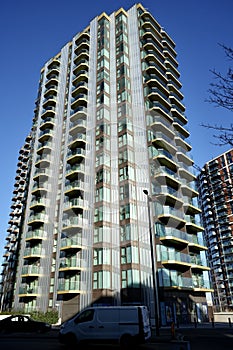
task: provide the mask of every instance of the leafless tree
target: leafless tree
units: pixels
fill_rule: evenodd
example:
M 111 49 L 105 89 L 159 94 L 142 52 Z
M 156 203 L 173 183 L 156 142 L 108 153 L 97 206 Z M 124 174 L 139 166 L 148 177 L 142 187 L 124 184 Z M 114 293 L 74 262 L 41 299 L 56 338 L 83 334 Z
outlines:
M 221 107 L 233 112 L 233 69 L 230 67 L 225 75 L 215 70 L 211 70 L 212 74 L 213 74 L 214 80 L 210 85 L 209 93 L 209 97 L 206 101 L 212 104 L 217 107 Z M 202 126 L 207 128 L 216 130 L 218 134 L 213 135 L 218 141 L 215 145 L 222 146 L 227 145 L 233 146 L 233 123 L 228 127 L 223 127 L 222 125 L 218 125 L 202 124 Z M 226 56 L 229 60 L 229 61 L 233 61 L 233 49 L 222 44 L 219 44 L 224 51 Z

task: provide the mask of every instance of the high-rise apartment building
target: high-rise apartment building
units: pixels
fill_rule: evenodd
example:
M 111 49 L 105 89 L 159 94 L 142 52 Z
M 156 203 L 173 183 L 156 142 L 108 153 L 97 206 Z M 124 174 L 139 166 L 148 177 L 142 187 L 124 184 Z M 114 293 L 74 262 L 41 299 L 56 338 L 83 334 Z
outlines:
M 210 272 L 212 284 L 214 291 L 212 295 L 214 310 L 218 312 L 221 311 L 229 311 L 233 309 L 233 196 L 232 198 L 233 190 L 232 184 L 233 178 L 233 150 L 231 149 L 206 163 L 198 176 L 198 184 L 200 196 L 200 205 L 202 209 L 202 220 L 204 228 L 204 235 L 208 251 L 208 259 L 211 270 Z
M 31 165 L 31 161 L 30 156 L 32 148 L 32 139 L 31 135 L 28 135 L 23 146 L 19 152 L 15 181 L 12 200 L 9 222 L 9 226 L 7 230 L 8 234 L 6 238 L 5 252 L 3 257 L 2 266 L 2 273 L 0 286 L 1 302 L 1 309 L 7 310 L 12 308 L 14 297 L 14 288 L 16 280 L 18 259 L 19 255 L 21 235 L 23 230 L 24 220 L 24 213 L 26 208 L 28 187 Z
M 23 224 L 18 241 L 20 248 L 17 263 L 17 276 L 10 305 L 26 312 L 58 307 L 63 320 L 89 304 L 147 304 L 153 320 L 157 312 L 160 323 L 165 325 L 172 321 L 187 322 L 206 319 L 207 313 L 206 292 L 210 290 L 205 255 L 206 248 L 202 241 L 202 229 L 198 220 L 200 213 L 196 201 L 195 177 L 190 156 L 189 133 L 185 127 L 187 123 L 174 42 L 148 11 L 139 3 L 128 10 L 120 9 L 110 15 L 104 13 L 93 19 L 87 27 L 62 48 L 60 52 L 46 63 L 41 71 L 32 132 L 31 162 Z M 6 289 L 7 273 L 3 274 L 2 286 Z M 151 266 L 155 267 L 156 276 L 153 282 Z M 149 243 L 151 231 L 153 235 L 154 246 Z M 3 310 L 8 306 L 3 296 Z

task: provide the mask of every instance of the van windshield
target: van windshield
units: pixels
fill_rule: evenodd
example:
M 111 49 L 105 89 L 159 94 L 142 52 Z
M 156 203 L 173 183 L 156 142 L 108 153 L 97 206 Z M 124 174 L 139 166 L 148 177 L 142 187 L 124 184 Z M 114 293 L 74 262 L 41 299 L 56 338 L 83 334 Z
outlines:
M 89 310 L 91 309 L 87 310 L 86 310 L 82 312 L 82 313 L 78 315 L 74 321 L 76 323 L 80 323 L 92 321 L 94 317 L 94 310 Z

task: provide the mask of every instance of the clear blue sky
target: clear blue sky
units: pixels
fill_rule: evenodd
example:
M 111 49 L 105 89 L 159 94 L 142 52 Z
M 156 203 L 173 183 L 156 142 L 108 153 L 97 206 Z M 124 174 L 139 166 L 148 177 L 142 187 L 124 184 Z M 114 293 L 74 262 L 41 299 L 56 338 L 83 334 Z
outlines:
M 104 12 L 109 14 L 121 7 L 130 8 L 136 1 L 122 0 L 115 1 L 97 0 L 86 1 L 70 0 L 42 0 L 38 1 L 28 0 L 13 0 L 1 2 L 0 10 L 0 28 L 1 44 L 0 67 L 0 99 L 1 103 L 0 152 L 1 161 L 0 184 L 0 262 L 4 250 L 6 231 L 8 224 L 18 153 L 31 127 L 40 71 L 46 61 L 58 53 L 63 46 L 77 33 L 85 28 L 94 17 Z M 226 72 L 230 64 L 218 43 L 224 44 L 233 48 L 233 0 L 175 0 L 158 1 L 154 0 L 145 0 L 141 2 L 154 16 L 176 43 L 181 81 L 183 85 L 184 103 L 186 107 L 186 115 L 189 121 L 188 128 L 191 134 L 190 140 L 193 148 L 192 155 L 195 163 L 202 167 L 204 163 L 228 149 L 211 145 L 216 140 L 212 137 L 213 132 L 200 126 L 201 123 L 219 124 L 228 125 L 232 122 L 232 113 L 215 107 L 204 101 L 208 96 L 208 88 L 213 79 L 210 69 L 214 68 L 222 73 Z

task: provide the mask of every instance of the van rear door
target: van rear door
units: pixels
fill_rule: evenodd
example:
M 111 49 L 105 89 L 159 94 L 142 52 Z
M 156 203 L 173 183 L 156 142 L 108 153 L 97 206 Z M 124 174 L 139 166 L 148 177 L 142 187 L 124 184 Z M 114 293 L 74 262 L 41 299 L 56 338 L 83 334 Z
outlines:
M 140 307 L 139 308 L 140 329 L 140 332 L 144 339 L 146 340 L 150 338 L 151 336 L 151 331 L 150 322 L 149 313 L 147 307 L 143 306 L 142 306 Z

